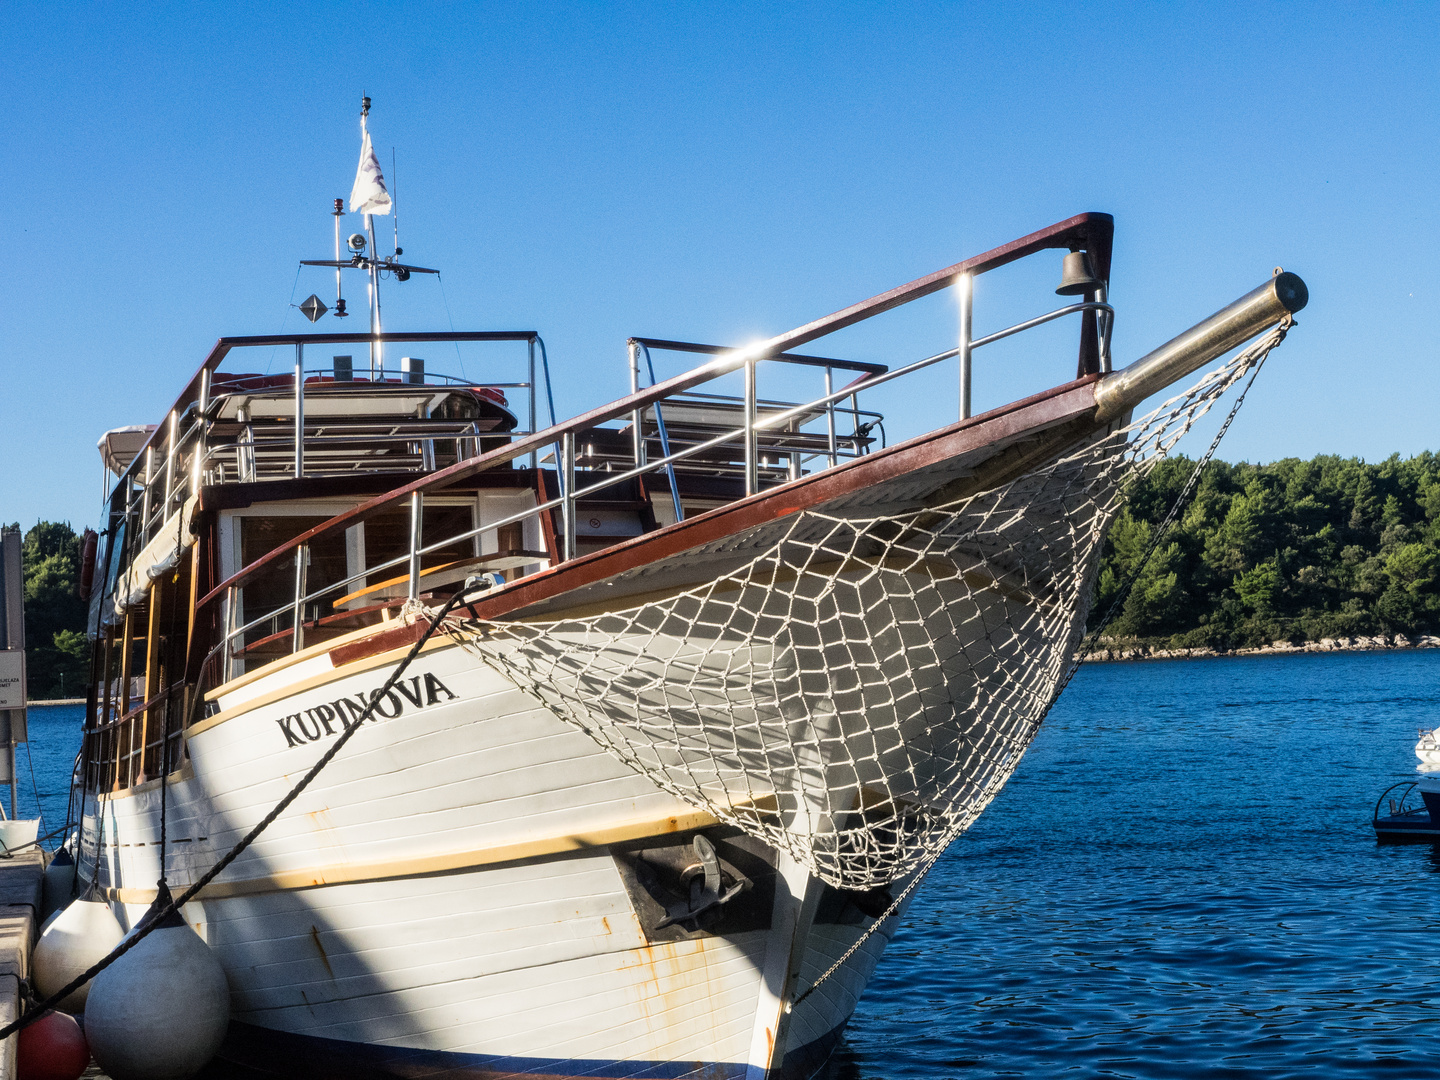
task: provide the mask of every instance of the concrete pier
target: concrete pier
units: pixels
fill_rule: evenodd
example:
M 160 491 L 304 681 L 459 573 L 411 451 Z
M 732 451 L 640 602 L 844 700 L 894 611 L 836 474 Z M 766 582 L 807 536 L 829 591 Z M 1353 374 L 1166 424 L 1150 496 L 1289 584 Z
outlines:
M 38 928 L 37 917 L 41 901 L 44 857 L 39 848 L 31 848 L 0 860 L 0 1027 L 7 1025 L 19 1015 L 19 980 L 29 978 L 31 951 Z M 17 1036 L 9 1036 L 0 1047 L 0 1080 L 16 1080 Z

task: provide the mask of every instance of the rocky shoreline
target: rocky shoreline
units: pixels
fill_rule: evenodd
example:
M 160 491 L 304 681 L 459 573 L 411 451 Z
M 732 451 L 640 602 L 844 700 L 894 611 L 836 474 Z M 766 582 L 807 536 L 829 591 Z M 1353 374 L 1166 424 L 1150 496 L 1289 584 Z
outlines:
M 1399 634 L 1334 638 L 1324 638 L 1318 641 L 1297 643 L 1278 639 L 1267 646 L 1222 650 L 1206 647 L 1173 649 L 1139 643 L 1127 644 L 1120 643 L 1102 644 L 1086 658 L 1086 662 L 1103 662 L 1281 655 L 1340 652 L 1385 651 L 1426 648 L 1440 648 L 1440 637 L 1429 635 L 1409 636 Z

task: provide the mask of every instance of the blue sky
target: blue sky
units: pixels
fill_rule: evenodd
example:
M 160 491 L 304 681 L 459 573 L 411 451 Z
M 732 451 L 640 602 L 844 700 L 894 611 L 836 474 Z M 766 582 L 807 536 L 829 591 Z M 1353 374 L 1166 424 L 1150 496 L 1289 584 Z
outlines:
M 334 290 L 320 271 L 296 279 L 296 260 L 329 255 L 329 200 L 348 193 L 358 154 L 358 98 L 373 97 L 372 132 L 386 170 L 396 149 L 402 241 L 409 259 L 444 269 L 444 291 L 420 278 L 386 291 L 388 329 L 539 329 L 549 347 L 563 415 L 625 391 L 624 339 L 630 333 L 734 344 L 776 333 L 1085 209 L 1115 214 L 1116 363 L 1131 360 L 1285 267 L 1307 279 L 1312 304 L 1266 370 L 1220 453 L 1233 460 L 1333 453 L 1376 459 L 1437 448 L 1437 274 L 1440 17 L 1431 5 L 410 4 L 272 6 L 8 5 L 0 44 L 7 265 L 0 296 L 4 389 L 0 397 L 0 519 L 96 521 L 101 479 L 95 440 L 109 426 L 157 421 L 217 336 L 302 328 L 292 302 Z M 1069 328 L 977 359 L 976 406 L 987 407 L 1070 377 L 1074 334 Z M 944 295 L 825 344 L 831 352 L 895 364 L 950 345 L 954 307 Z M 1044 310 L 1059 273 L 1058 258 L 980 280 L 976 332 Z M 895 432 L 948 420 L 954 372 L 929 390 L 883 403 Z M 497 353 L 494 378 L 515 374 Z

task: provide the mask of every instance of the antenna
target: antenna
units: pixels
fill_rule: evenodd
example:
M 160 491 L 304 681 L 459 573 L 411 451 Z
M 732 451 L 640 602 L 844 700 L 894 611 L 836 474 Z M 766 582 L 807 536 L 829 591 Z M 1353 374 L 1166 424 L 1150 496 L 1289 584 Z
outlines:
M 394 255 L 398 257 L 403 254 L 403 249 L 399 246 L 398 237 L 398 185 L 395 149 L 392 145 L 391 197 L 394 232 Z

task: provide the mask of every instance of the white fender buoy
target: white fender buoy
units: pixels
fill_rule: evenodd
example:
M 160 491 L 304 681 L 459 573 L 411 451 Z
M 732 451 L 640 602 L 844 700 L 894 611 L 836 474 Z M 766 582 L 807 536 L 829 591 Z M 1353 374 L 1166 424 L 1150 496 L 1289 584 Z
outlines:
M 71 901 L 76 873 L 76 865 L 73 857 L 67 848 L 61 847 L 55 854 L 46 868 L 43 876 L 41 921 L 44 922 L 52 914 L 63 908 Z
M 52 912 L 45 918 L 41 924 L 39 932 L 37 935 L 37 941 L 49 929 L 62 913 L 64 909 L 62 908 Z
M 125 935 L 123 929 L 107 905 L 101 901 L 80 899 L 71 903 L 59 913 L 41 935 L 31 956 L 35 983 L 41 997 L 45 998 L 61 989 L 77 976 L 110 953 Z M 91 984 L 86 984 L 62 999 L 56 1006 L 70 1013 L 84 1010 Z
M 229 989 L 223 969 L 209 947 L 176 913 L 171 914 L 133 948 L 95 978 L 85 1011 L 85 1034 L 96 1063 L 114 1080 L 184 1080 L 200 1070 L 219 1050 L 229 1023 Z M 152 914 L 171 901 L 168 889 L 162 884 Z

